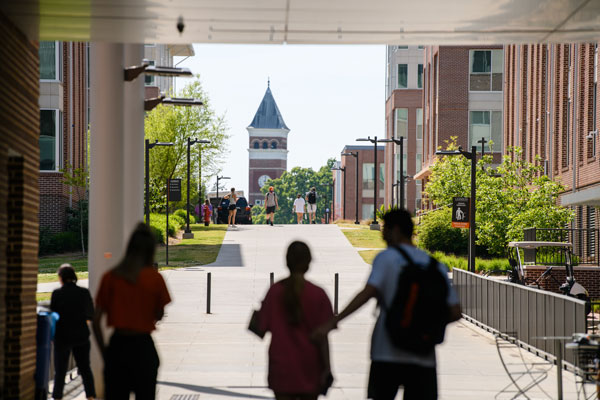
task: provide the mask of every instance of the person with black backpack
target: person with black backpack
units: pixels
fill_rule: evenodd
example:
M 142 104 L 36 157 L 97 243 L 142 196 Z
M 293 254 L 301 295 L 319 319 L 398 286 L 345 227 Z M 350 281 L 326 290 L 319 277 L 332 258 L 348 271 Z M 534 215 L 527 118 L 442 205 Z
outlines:
M 315 216 L 317 207 L 316 202 L 317 204 L 317 197 L 316 188 L 312 187 L 309 192 L 307 192 L 305 197 L 307 205 L 306 204 L 307 210 L 308 215 L 309 213 L 309 224 L 315 224 L 316 222 L 316 218 Z
M 435 345 L 442 342 L 446 325 L 461 318 L 458 296 L 449 281 L 447 267 L 412 245 L 413 224 L 411 216 L 406 210 L 390 210 L 384 216 L 383 237 L 389 246 L 374 259 L 371 273 L 363 290 L 357 294 L 339 314 L 313 332 L 313 338 L 321 338 L 336 327 L 339 322 L 356 311 L 372 298 L 376 298 L 379 303 L 380 312 L 373 331 L 371 347 L 371 364 L 368 386 L 368 398 L 376 400 L 394 400 L 400 385 L 404 388 L 404 400 L 428 400 L 437 399 L 437 382 Z

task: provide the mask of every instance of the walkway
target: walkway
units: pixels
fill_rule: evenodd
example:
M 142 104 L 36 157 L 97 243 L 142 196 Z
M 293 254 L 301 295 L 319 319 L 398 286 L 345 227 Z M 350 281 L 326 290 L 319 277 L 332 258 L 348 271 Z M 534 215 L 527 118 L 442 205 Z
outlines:
M 261 341 L 245 330 L 252 309 L 257 308 L 269 285 L 269 273 L 274 271 L 276 280 L 286 276 L 284 257 L 286 246 L 294 239 L 305 240 L 311 248 L 314 260 L 308 277 L 324 287 L 333 299 L 334 272 L 340 274 L 340 308 L 361 288 L 369 272 L 369 268 L 335 225 L 283 226 L 244 226 L 235 231 L 228 231 L 217 261 L 213 265 L 164 272 L 175 301 L 155 336 L 161 359 L 158 395 L 159 400 L 171 400 L 173 395 L 200 394 L 199 398 L 246 398 L 253 399 L 272 398 L 271 392 L 266 388 L 267 349 L 268 341 Z M 492 337 L 465 322 L 460 322 L 449 328 L 447 340 L 438 350 L 440 399 L 491 399 L 508 381 L 497 355 Z M 374 318 L 375 303 L 373 301 L 345 322 L 340 329 L 332 334 L 332 360 L 336 382 L 328 397 L 332 399 L 361 399 L 365 397 L 368 368 L 369 341 Z M 205 314 L 206 296 L 206 272 L 212 272 L 212 315 Z M 570 374 L 565 374 L 565 398 L 573 398 L 574 385 Z M 555 395 L 555 374 L 551 374 L 545 387 L 550 394 Z M 535 398 L 546 398 L 540 393 Z

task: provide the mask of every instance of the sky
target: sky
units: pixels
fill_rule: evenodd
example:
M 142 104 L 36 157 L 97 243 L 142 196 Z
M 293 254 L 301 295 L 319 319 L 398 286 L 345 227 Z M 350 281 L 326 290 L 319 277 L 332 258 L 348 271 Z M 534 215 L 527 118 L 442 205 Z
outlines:
M 288 135 L 288 171 L 297 166 L 317 169 L 324 165 L 329 157 L 339 159 L 344 145 L 357 145 L 356 138 L 378 135 L 385 136 L 385 46 L 277 45 L 230 45 L 194 44 L 195 56 L 185 60 L 177 66 L 190 68 L 193 73 L 198 75 L 217 115 L 224 115 L 230 137 L 223 162 L 221 175 L 232 178 L 226 185 L 248 193 L 248 153 L 249 139 L 246 127 L 250 124 L 267 89 L 267 80 L 270 79 L 271 90 L 284 120 L 290 131 Z M 177 78 L 176 89 L 182 88 L 191 78 Z M 208 187 L 213 189 L 214 177 Z M 175 57 L 175 64 L 183 59 Z

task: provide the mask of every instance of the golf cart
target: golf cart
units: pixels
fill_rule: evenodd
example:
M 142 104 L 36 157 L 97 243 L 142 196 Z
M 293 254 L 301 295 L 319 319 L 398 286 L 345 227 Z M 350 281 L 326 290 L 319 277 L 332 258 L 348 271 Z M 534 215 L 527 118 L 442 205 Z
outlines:
M 563 294 L 589 302 L 589 295 L 587 290 L 580 284 L 576 282 L 573 271 L 571 243 L 532 241 L 523 241 L 521 242 L 510 242 L 508 245 L 508 258 L 511 269 L 508 277 L 510 282 L 521 284 L 537 288 L 541 288 L 540 283 L 545 279 L 550 278 L 556 280 L 551 274 L 553 268 L 564 265 L 566 272 L 566 280 L 563 284 L 558 283 L 559 289 Z M 533 282 L 526 282 L 523 266 L 527 264 L 534 265 L 538 255 L 542 255 L 551 253 L 551 259 L 555 266 L 548 266 L 542 275 Z M 534 262 L 526 263 L 523 259 L 525 251 L 530 251 L 534 252 Z

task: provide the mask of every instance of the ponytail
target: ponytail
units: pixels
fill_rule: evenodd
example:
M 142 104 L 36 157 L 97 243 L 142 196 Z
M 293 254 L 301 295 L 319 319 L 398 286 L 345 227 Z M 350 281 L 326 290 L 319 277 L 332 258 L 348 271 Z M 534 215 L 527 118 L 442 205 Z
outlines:
M 294 326 L 298 326 L 302 319 L 302 311 L 301 296 L 304 285 L 304 274 L 308 270 L 308 266 L 311 260 L 311 254 L 309 249 L 305 242 L 293 241 L 288 248 L 286 256 L 287 265 L 290 270 L 290 277 L 284 281 L 284 289 L 283 300 L 289 323 Z

